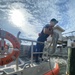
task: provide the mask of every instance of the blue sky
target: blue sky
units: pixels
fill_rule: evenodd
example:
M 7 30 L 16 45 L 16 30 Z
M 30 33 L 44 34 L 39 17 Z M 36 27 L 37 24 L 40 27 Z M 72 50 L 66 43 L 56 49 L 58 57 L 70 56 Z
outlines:
M 44 26 L 49 23 L 49 22 L 51 18 L 55 18 L 59 21 L 58 25 L 59 25 L 65 29 L 66 31 L 67 32 L 75 30 L 75 12 L 74 14 L 75 10 L 74 8 L 75 6 L 75 1 L 73 0 L 0 0 L 0 27 L 5 30 L 10 32 L 16 36 L 19 30 L 20 31 L 22 32 L 20 37 L 24 37 L 24 38 L 36 40 L 38 36 L 38 33 L 42 30 L 43 26 Z

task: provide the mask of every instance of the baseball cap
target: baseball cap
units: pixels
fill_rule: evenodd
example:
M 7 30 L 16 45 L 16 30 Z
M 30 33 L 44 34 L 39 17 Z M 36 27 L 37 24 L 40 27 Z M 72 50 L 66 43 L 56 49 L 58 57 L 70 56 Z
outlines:
M 54 18 L 50 20 L 53 22 L 58 23 L 58 21 Z

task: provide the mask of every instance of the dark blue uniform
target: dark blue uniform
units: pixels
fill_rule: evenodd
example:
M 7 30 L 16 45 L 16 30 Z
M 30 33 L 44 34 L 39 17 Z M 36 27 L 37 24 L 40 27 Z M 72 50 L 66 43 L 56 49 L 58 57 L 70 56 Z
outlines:
M 41 42 L 45 42 L 46 41 L 48 36 L 50 35 L 43 33 L 43 30 L 42 30 L 37 40 L 37 41 Z M 36 52 L 43 52 L 44 44 L 38 43 L 36 45 Z M 38 56 L 42 57 L 42 54 L 36 54 L 35 58 L 36 56 L 36 62 L 38 62 Z M 43 29 L 45 28 L 49 28 L 50 26 L 48 23 Z

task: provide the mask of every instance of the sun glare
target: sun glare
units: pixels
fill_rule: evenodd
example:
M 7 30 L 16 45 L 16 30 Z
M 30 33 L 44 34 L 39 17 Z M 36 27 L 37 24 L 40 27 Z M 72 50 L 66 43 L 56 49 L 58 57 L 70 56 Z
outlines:
M 12 11 L 11 9 L 10 20 L 18 27 L 22 26 L 22 25 L 24 21 L 24 16 L 22 12 L 20 11 L 22 10 L 14 9 Z

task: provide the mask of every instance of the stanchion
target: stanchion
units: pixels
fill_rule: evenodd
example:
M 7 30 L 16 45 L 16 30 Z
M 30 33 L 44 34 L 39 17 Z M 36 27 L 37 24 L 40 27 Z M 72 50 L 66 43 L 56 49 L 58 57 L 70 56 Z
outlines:
M 32 41 L 31 50 L 31 64 L 33 67 L 33 43 Z
M 18 58 L 17 56 L 16 63 L 16 70 L 18 70 Z
M 70 70 L 71 66 L 71 50 L 72 52 L 71 44 L 72 44 L 70 39 L 69 38 L 67 43 L 68 49 L 68 57 L 67 64 L 67 68 L 66 75 L 70 75 L 70 72 L 71 68 Z

